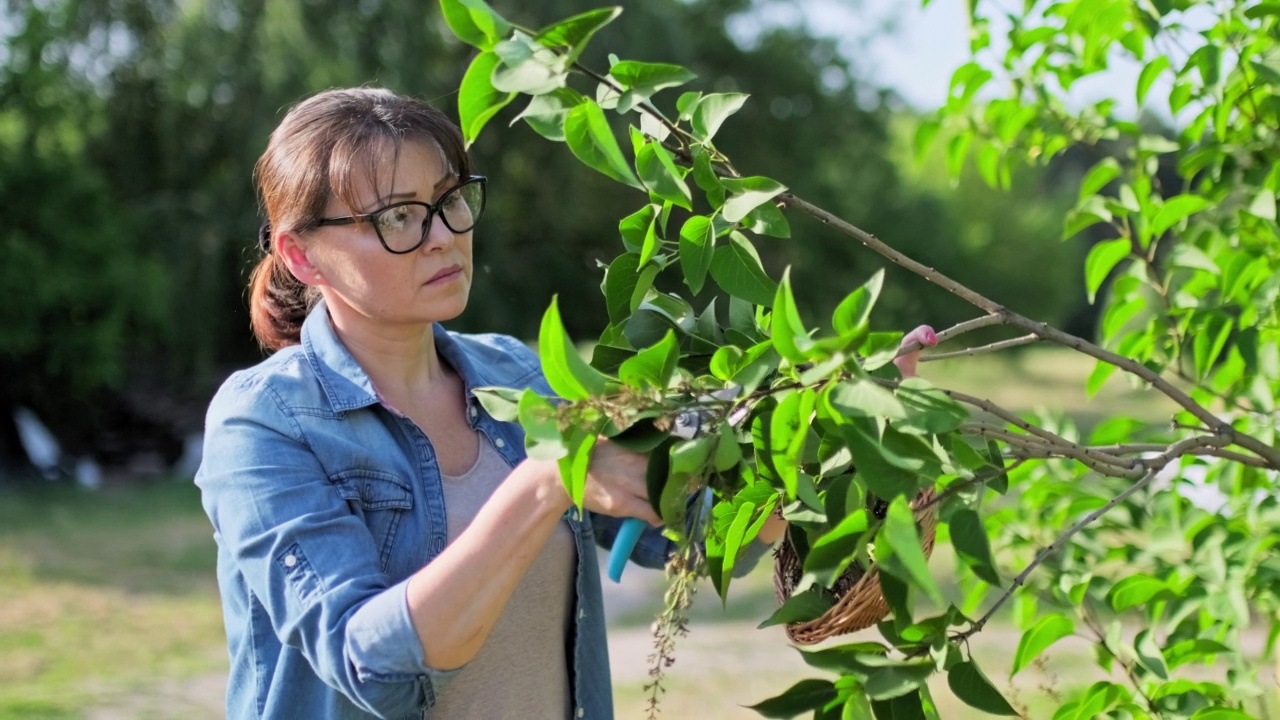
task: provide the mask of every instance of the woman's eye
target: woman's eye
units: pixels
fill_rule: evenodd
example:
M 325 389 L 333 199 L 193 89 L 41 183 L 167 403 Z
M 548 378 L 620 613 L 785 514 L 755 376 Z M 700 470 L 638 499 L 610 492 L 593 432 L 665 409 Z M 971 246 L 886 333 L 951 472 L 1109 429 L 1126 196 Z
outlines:
M 381 228 L 385 230 L 398 230 L 403 228 L 410 215 L 410 210 L 406 207 L 400 207 L 391 209 L 381 214 L 378 219 Z

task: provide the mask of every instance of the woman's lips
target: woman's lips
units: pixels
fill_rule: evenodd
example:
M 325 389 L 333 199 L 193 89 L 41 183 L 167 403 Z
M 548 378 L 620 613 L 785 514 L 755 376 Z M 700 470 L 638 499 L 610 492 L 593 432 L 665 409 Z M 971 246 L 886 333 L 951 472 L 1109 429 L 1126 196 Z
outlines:
M 455 265 L 447 268 L 443 269 L 430 278 L 426 283 L 428 285 L 446 282 L 460 276 L 462 269 L 460 265 Z

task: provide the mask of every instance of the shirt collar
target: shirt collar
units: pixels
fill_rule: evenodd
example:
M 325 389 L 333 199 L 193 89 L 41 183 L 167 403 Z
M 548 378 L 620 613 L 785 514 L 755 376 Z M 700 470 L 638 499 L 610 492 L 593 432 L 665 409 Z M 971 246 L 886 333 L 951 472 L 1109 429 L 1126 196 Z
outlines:
M 342 412 L 379 403 L 380 398 L 371 379 L 338 337 L 329 318 L 324 300 L 320 300 L 305 319 L 301 332 L 301 343 L 305 354 L 321 384 L 334 411 Z M 432 323 L 432 329 L 436 350 L 462 378 L 469 403 L 474 399 L 474 388 L 497 384 L 478 368 L 459 341 L 439 323 Z

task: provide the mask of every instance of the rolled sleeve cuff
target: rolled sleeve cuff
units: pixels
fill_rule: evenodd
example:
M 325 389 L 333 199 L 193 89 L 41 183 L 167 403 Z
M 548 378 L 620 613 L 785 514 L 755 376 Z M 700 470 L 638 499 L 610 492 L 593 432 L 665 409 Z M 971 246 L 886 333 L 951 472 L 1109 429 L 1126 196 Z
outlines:
M 438 695 L 461 669 L 437 670 L 426 665 L 422 646 L 409 613 L 406 579 L 370 599 L 353 616 L 347 627 L 348 644 L 351 660 L 360 681 L 401 682 L 426 678 L 429 698 Z

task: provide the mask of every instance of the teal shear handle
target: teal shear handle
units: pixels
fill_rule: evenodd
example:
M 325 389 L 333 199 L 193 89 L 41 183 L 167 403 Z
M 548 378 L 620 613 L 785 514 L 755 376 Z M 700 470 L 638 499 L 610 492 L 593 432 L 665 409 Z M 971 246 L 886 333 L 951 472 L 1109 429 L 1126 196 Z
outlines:
M 626 518 L 622 523 L 610 551 L 608 566 L 608 577 L 615 583 L 620 582 L 622 574 L 631 553 L 634 549 L 647 523 L 639 518 Z
M 627 518 L 622 523 L 610 551 L 607 571 L 610 579 L 615 582 L 619 582 L 627 562 L 647 524 L 644 520 L 636 518 Z M 674 421 L 671 435 L 685 439 L 697 437 L 705 433 L 704 423 L 712 417 L 709 410 L 697 408 L 691 408 L 678 414 Z M 734 386 L 709 395 L 705 399 L 725 401 L 734 399 L 741 391 L 740 387 Z M 746 412 L 741 412 L 730 418 L 730 424 L 736 424 L 746 416 Z M 712 497 L 708 494 L 706 498 L 708 505 Z

